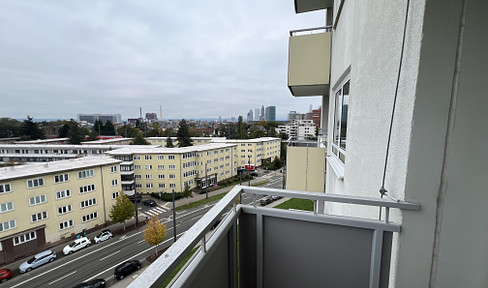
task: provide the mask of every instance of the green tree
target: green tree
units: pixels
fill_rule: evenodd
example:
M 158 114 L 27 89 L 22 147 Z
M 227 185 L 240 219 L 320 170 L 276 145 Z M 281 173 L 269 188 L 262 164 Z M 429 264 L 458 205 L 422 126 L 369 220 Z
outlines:
M 154 214 L 147 222 L 146 228 L 144 230 L 144 238 L 147 243 L 151 246 L 155 246 L 156 250 L 156 257 L 158 253 L 157 247 L 166 237 L 166 226 L 159 221 L 158 217 Z
M 63 138 L 69 137 L 68 136 L 68 131 L 70 130 L 70 126 L 67 122 L 65 123 L 64 123 L 58 131 L 58 137 Z
M 104 135 L 103 132 L 103 124 L 101 120 L 98 119 L 96 120 L 95 121 L 92 129 L 98 133 L 98 135 Z
M 242 116 L 240 116 L 238 117 L 237 130 L 237 135 L 238 139 L 246 139 L 248 138 L 247 125 L 247 124 L 243 122 L 243 120 Z
M 186 198 L 187 200 L 187 206 L 189 203 L 189 198 L 192 198 L 193 196 L 193 192 L 188 184 L 185 184 L 184 190 L 182 192 L 182 196 Z
M 150 145 L 150 143 L 143 137 L 143 133 L 138 134 L 136 137 L 135 137 L 131 143 L 131 145 Z
M 186 147 L 194 145 L 192 143 L 193 141 L 190 136 L 189 132 L 189 128 L 187 123 L 185 119 L 182 119 L 179 123 L 178 127 L 177 136 L 178 143 L 178 147 Z
M 169 135 L 166 140 L 166 144 L 165 147 L 169 148 L 173 148 L 174 146 L 172 139 Z
M 79 144 L 84 140 L 85 136 L 84 129 L 80 128 L 76 122 L 72 121 L 69 125 L 70 128 L 69 128 L 67 136 L 68 138 L 68 143 L 71 144 Z
M 103 125 L 101 135 L 107 135 L 114 136 L 115 134 L 115 128 L 113 124 L 110 120 L 107 120 L 105 124 Z
M 135 206 L 129 199 L 121 190 L 119 194 L 120 195 L 116 198 L 116 202 L 111 208 L 109 216 L 113 222 L 123 223 L 124 225 L 124 232 L 125 230 L 125 221 L 130 219 L 134 216 L 135 210 Z
M 45 138 L 42 131 L 39 127 L 38 123 L 34 122 L 32 117 L 28 116 L 27 115 L 27 119 L 23 121 L 22 125 L 21 126 L 21 135 L 24 136 L 24 139 L 29 139 L 33 140 Z
M 142 133 L 142 131 L 136 128 L 135 128 L 128 124 L 124 124 L 124 125 L 118 127 L 117 130 L 118 135 L 120 135 L 127 138 L 134 138 L 140 133 Z
M 6 117 L 2 117 L 4 118 L 0 118 L 0 138 L 3 138 L 16 137 L 20 136 L 21 127 L 22 123 L 20 121 Z

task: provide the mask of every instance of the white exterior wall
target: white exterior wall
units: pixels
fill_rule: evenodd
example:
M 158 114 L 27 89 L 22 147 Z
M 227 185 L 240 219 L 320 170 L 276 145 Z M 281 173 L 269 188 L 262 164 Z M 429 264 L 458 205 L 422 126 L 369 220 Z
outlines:
M 486 131 L 488 100 L 486 96 L 488 36 L 488 2 L 481 0 L 467 0 L 465 13 L 462 1 L 411 1 L 403 63 L 394 120 L 385 186 L 389 195 L 399 199 L 419 203 L 422 210 L 413 212 L 395 212 L 390 219 L 402 225 L 402 232 L 394 237 L 390 281 L 390 287 L 488 287 L 488 276 L 486 269 L 488 265 L 488 231 L 486 227 L 488 195 L 488 155 L 486 151 L 488 136 Z M 399 63 L 406 5 L 406 1 L 345 1 L 336 29 L 333 33 L 331 76 L 331 96 L 329 100 L 328 140 L 332 141 L 335 87 L 348 70 L 351 81 L 351 88 L 349 100 L 346 163 L 344 170 L 344 180 L 339 180 L 331 166 L 327 166 L 326 193 L 333 193 L 379 197 L 389 127 Z M 336 204 L 327 204 L 327 212 L 345 215 L 378 218 L 378 210 L 359 207 L 346 207 Z M 328 155 L 332 155 L 329 144 Z M 340 1 L 335 1 L 335 9 Z

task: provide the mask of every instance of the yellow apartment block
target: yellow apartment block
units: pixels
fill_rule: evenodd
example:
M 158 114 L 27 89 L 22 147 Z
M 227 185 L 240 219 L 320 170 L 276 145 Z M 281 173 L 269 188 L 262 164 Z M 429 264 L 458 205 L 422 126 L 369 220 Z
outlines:
M 122 183 L 124 192 L 129 195 L 133 193 L 131 184 L 133 183 L 137 193 L 168 192 L 181 192 L 187 184 L 191 188 L 198 188 L 202 189 L 214 185 L 218 182 L 229 178 L 237 174 L 238 163 L 237 160 L 237 144 L 213 143 L 211 144 L 177 148 L 168 148 L 149 146 L 136 146 L 109 151 L 106 154 L 123 161 L 123 173 L 128 175 L 123 175 Z
M 215 139 L 225 139 L 225 137 L 191 137 L 194 146 L 209 144 Z M 152 145 L 160 145 L 163 147 L 166 145 L 167 137 L 146 137 L 148 138 L 144 138 Z M 177 137 L 171 137 L 173 145 L 176 147 L 178 143 Z
M 33 163 L 24 165 L 0 168 L 0 263 L 5 263 L 40 250 L 48 243 L 69 237 L 109 221 L 109 212 L 121 188 L 120 181 L 120 161 L 106 156 L 96 156 L 74 159 L 43 163 Z

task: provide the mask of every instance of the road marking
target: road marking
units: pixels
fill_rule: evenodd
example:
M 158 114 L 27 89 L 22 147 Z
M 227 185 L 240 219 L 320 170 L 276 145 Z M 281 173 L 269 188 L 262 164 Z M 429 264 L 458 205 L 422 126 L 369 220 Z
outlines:
M 116 254 L 120 253 L 120 250 L 119 250 L 115 252 L 100 259 L 98 260 L 102 261 Z
M 35 279 L 53 271 L 80 259 L 97 252 L 108 247 L 124 240 L 135 236 L 139 234 L 143 233 L 143 231 L 139 231 L 139 232 L 133 234 L 129 236 L 123 235 L 123 237 L 119 237 L 122 239 L 113 242 L 100 248 L 85 254 L 79 257 L 69 261 L 65 263 L 55 267 L 45 272 L 32 277 L 31 278 L 24 281 L 13 286 L 10 287 L 12 288 L 17 287 L 23 285 L 23 284 Z
M 96 278 L 112 269 L 128 260 L 139 256 L 144 253 L 148 252 L 150 250 L 154 249 L 154 247 L 151 247 L 147 249 L 125 260 L 124 260 L 117 264 L 97 274 L 92 277 L 85 280 L 82 282 L 86 282 Z M 169 241 L 173 241 L 173 238 L 171 238 L 161 243 L 160 245 L 164 244 Z M 182 235 L 186 233 L 184 232 L 181 233 L 176 236 L 178 237 Z
M 151 211 L 149 211 L 145 212 L 151 216 L 154 216 L 158 215 L 158 214 Z
M 156 207 L 153 209 L 161 213 L 163 213 L 167 211 L 159 207 Z
M 141 240 L 136 243 L 139 244 L 143 242 L 147 242 L 145 240 Z
M 60 281 L 78 272 L 76 271 L 74 271 L 61 277 L 57 279 L 56 280 L 49 283 L 47 284 L 50 285 L 51 285 Z

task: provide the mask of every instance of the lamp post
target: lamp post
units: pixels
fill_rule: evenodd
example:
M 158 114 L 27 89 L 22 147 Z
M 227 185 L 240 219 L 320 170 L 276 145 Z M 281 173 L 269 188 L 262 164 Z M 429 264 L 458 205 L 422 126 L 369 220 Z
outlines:
M 250 163 L 251 155 L 248 155 L 248 186 L 251 186 L 250 170 L 250 166 L 251 168 Z
M 176 190 L 172 189 L 172 193 L 173 207 L 173 225 L 174 237 L 174 241 L 175 243 L 177 239 L 176 226 L 176 218 L 175 201 L 175 191 Z
M 206 199 L 208 199 L 208 185 L 207 170 L 207 161 L 205 164 L 205 189 Z

